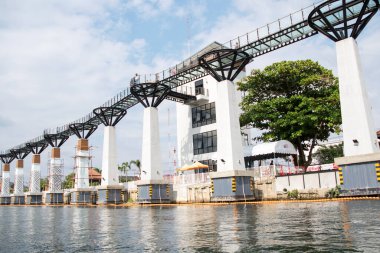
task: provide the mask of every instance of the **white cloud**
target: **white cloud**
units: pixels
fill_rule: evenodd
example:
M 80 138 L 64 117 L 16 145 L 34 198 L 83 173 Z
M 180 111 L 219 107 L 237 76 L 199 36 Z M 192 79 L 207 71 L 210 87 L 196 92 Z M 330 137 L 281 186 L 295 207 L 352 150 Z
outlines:
M 127 9 L 129 9 L 139 14 L 139 17 L 143 19 L 147 19 L 158 16 L 158 15 L 163 13 L 164 12 L 168 12 L 171 8 L 173 4 L 173 0 L 129 0 L 131 1 L 127 1 L 126 5 L 125 5 Z

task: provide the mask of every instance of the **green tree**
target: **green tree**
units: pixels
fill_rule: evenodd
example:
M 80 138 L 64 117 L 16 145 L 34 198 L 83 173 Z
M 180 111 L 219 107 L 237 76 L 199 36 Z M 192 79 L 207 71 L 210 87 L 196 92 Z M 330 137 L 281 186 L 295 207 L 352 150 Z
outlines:
M 127 176 L 126 175 L 127 171 L 131 169 L 131 164 L 128 162 L 124 162 L 120 165 L 118 165 L 118 170 L 124 174 L 124 176 L 119 176 L 119 182 L 126 182 L 127 180 L 126 181 Z
M 313 157 L 317 160 L 319 164 L 323 164 L 334 163 L 334 158 L 338 157 L 342 157 L 344 156 L 343 151 L 343 144 L 339 144 L 337 145 L 327 146 L 323 146 L 318 149 L 313 155 Z
M 263 130 L 262 134 L 258 139 L 265 141 L 274 141 L 283 139 L 288 140 L 294 144 L 298 151 L 299 155 L 298 165 L 307 166 L 312 162 L 312 152 L 318 140 L 322 141 L 327 139 L 331 133 L 336 133 L 340 132 L 341 118 L 338 85 L 338 81 L 331 71 L 310 60 L 301 60 L 299 61 L 285 61 L 273 64 L 267 67 L 263 70 L 253 70 L 250 76 L 247 77 L 238 83 L 239 88 L 245 95 L 242 101 L 241 105 L 243 112 L 240 118 L 241 125 L 251 125 L 256 128 Z M 308 149 L 309 153 L 306 158 L 305 153 Z
M 138 160 L 133 160 L 130 162 L 132 166 L 133 163 L 138 169 L 138 174 L 141 179 L 141 164 L 140 160 L 136 159 Z
M 96 167 L 91 168 L 101 174 L 102 170 Z
M 63 188 L 65 189 L 69 189 L 74 188 L 74 184 L 75 174 L 73 171 L 72 173 L 68 174 L 65 178 L 63 182 Z
M 41 191 L 47 190 L 48 186 L 48 179 L 46 178 L 41 178 L 40 181 L 40 187 Z

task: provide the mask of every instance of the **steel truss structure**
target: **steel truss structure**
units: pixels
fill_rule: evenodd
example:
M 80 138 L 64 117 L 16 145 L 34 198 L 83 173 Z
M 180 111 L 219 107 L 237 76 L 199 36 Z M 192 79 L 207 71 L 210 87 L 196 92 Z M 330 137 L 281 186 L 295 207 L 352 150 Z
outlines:
M 158 106 L 165 98 L 169 93 L 171 89 L 170 88 L 170 87 L 164 84 L 156 83 L 141 83 L 138 84 L 134 83 L 136 84 L 131 84 L 131 92 L 145 108 L 148 107 L 158 107 Z
M 12 152 L 8 151 L 9 152 L 5 152 L 1 154 L 0 155 L 0 160 L 5 164 L 9 164 L 16 158 L 14 154 Z
M 88 123 L 74 123 L 69 125 L 70 130 L 80 139 L 88 139 L 95 131 L 98 127 L 99 126 L 94 124 Z
M 100 107 L 93 110 L 93 111 L 96 116 L 100 121 L 102 123 L 106 126 L 115 126 L 127 113 L 128 112 L 124 109 L 117 107 Z
M 211 76 L 219 82 L 224 80 L 228 80 L 233 81 L 237 76 L 245 67 L 249 63 L 253 57 L 245 52 L 234 49 L 220 49 L 218 50 L 214 50 L 206 53 L 199 58 L 199 65 L 203 67 Z
M 367 0 L 363 1 L 357 0 L 331 0 L 333 1 L 328 1 L 318 6 L 309 14 L 308 21 L 309 25 L 314 29 L 320 32 L 335 42 L 351 37 L 355 39 L 357 38 L 373 16 L 375 15 L 379 8 L 379 0 Z

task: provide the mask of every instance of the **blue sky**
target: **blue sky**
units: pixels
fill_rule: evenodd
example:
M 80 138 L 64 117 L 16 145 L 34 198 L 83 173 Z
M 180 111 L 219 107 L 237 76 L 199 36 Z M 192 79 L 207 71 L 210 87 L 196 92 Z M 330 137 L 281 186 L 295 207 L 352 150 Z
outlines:
M 187 57 L 189 53 L 189 43 L 191 53 L 214 41 L 225 42 L 314 3 L 313 1 L 285 0 L 159 0 L 132 0 L 128 1 L 114 0 L 67 0 L 63 1 L 53 0 L 0 0 L 0 141 L 0 150 L 9 148 L 42 134 L 43 129 L 63 125 L 83 116 L 126 87 L 134 73 L 154 73 L 170 67 Z M 313 59 L 336 72 L 335 48 L 333 43 L 320 34 L 309 39 L 260 57 L 250 64 L 247 69 L 262 68 L 279 60 Z M 380 18 L 378 13 L 358 40 L 363 62 L 363 68 L 374 112 L 376 127 L 380 129 L 380 109 L 378 81 L 380 75 L 379 64 Z M 142 106 L 137 106 L 128 111 L 127 115 L 117 126 L 119 162 L 140 158 L 141 152 Z M 173 102 L 166 102 L 159 106 L 163 161 L 168 161 L 169 150 L 175 147 L 175 107 Z M 101 126 L 89 140 L 94 147 L 93 165 L 100 168 L 103 130 Z M 65 173 L 73 171 L 73 159 L 76 137 L 72 136 L 62 149 L 62 154 L 65 159 Z M 26 174 L 29 170 L 30 155 L 26 160 Z M 44 151 L 42 158 L 47 161 L 48 151 Z M 43 172 L 46 176 L 46 162 L 43 162 Z

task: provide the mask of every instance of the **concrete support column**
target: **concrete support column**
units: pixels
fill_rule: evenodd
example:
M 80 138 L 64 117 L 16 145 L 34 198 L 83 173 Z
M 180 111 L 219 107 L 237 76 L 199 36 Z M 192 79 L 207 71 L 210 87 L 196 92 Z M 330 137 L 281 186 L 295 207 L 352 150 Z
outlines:
M 103 151 L 102 168 L 102 179 L 101 186 L 118 185 L 118 177 L 117 156 L 115 128 L 114 126 L 105 126 L 104 131 Z
M 347 38 L 336 43 L 340 98 L 342 117 L 342 121 L 344 144 L 344 156 L 352 156 L 379 152 L 379 148 L 375 131 L 372 115 L 371 107 L 368 100 L 366 88 L 362 74 L 362 69 L 356 41 L 352 38 Z
M 60 148 L 58 147 L 53 147 L 52 150 L 51 155 L 49 177 L 49 191 L 50 193 L 61 192 L 62 190 L 62 184 L 63 170 L 62 172 L 63 166 L 62 161 L 60 157 Z
M 10 165 L 8 164 L 3 164 L 2 179 L 1 192 L 1 196 L 4 197 L 8 197 L 10 192 Z
M 150 180 L 163 180 L 162 171 L 160 145 L 159 124 L 158 115 L 158 109 L 154 107 L 148 107 L 144 109 L 143 128 L 142 158 L 141 169 L 141 181 Z
M 245 170 L 241 133 L 239 119 L 238 101 L 237 103 L 235 84 L 228 80 L 219 82 L 217 86 L 216 114 L 217 126 L 217 155 L 218 159 L 217 163 L 218 169 L 217 167 L 218 172 L 236 170 Z
M 86 139 L 80 139 L 77 141 L 76 154 L 76 161 L 75 159 L 76 166 L 75 187 L 77 189 L 89 188 L 89 175 L 88 171 L 89 167 L 89 149 L 88 140 Z
M 34 154 L 33 153 L 32 158 L 31 175 L 29 191 L 31 193 L 40 193 L 40 155 L 38 154 Z
M 16 161 L 15 177 L 14 188 L 14 195 L 23 195 L 24 193 L 24 182 L 23 161 L 24 160 L 20 159 Z

